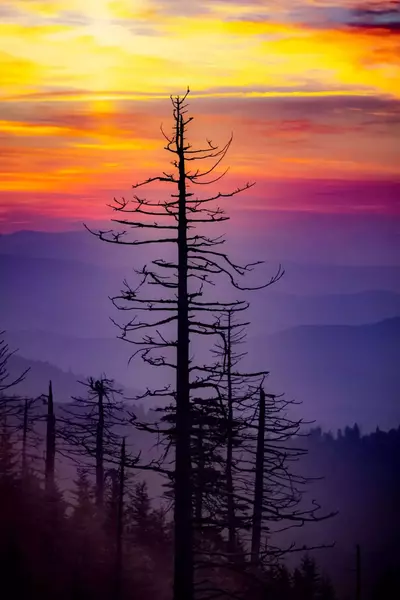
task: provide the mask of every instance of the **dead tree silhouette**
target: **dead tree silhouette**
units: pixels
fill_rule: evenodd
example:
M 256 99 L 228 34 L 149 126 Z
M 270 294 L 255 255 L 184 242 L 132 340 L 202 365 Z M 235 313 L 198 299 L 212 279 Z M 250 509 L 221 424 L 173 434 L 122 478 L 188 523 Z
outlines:
M 46 448 L 45 471 L 45 488 L 47 493 L 50 494 L 54 493 L 55 483 L 55 466 L 56 444 L 56 419 L 54 409 L 54 404 L 52 383 L 50 380 L 49 385 L 49 389 L 47 397 L 47 407 L 46 430 Z
M 248 323 L 239 320 L 240 310 L 232 309 L 218 316 L 218 325 L 223 323 L 227 326 L 219 331 L 220 340 L 214 351 L 217 361 L 214 365 L 204 368 L 215 383 L 218 392 L 217 413 L 213 415 L 212 428 L 208 424 L 209 414 L 203 420 L 202 444 L 213 441 L 211 461 L 219 477 L 219 487 L 211 487 L 212 503 L 202 502 L 201 526 L 206 531 L 214 526 L 214 547 L 195 548 L 196 569 L 206 571 L 212 569 L 229 571 L 241 579 L 245 591 L 250 584 L 254 593 L 260 593 L 264 584 L 265 573 L 288 553 L 304 551 L 304 547 L 280 542 L 275 535 L 291 527 L 300 527 L 309 522 L 317 523 L 334 515 L 323 514 L 315 501 L 309 506 L 301 504 L 303 492 L 312 479 L 303 476 L 293 468 L 293 463 L 307 452 L 297 447 L 302 420 L 293 421 L 287 413 L 292 403 L 281 396 L 265 392 L 263 388 L 268 372 L 244 372 L 241 368 L 241 361 L 247 353 L 242 347 L 245 341 L 245 329 Z M 201 599 L 217 593 L 222 597 L 234 597 L 232 590 L 216 588 L 215 579 L 212 585 L 203 579 Z M 216 477 L 210 468 L 203 471 L 203 495 L 207 498 L 207 478 L 211 484 Z M 327 547 L 321 544 L 312 549 Z
M 5 331 L 0 331 L 0 402 L 7 398 L 6 397 L 11 389 L 15 387 L 23 381 L 30 369 L 28 368 L 15 378 L 11 378 L 9 371 L 9 362 L 12 356 L 13 356 L 17 350 L 11 351 L 8 345 L 4 339 Z
M 136 351 L 148 365 L 173 368 L 176 376 L 175 385 L 156 390 L 148 390 L 146 396 L 170 397 L 175 401 L 176 422 L 173 433 L 169 428 L 165 434 L 172 435 L 175 454 L 174 466 L 174 600 L 193 600 L 193 495 L 191 421 L 191 393 L 214 388 L 190 355 L 190 346 L 195 336 L 216 336 L 216 329 L 212 314 L 245 304 L 242 300 L 230 301 L 217 300 L 209 291 L 214 290 L 215 280 L 223 276 L 238 290 L 264 288 L 276 281 L 282 274 L 281 269 L 262 285 L 242 287 L 237 280 L 251 271 L 261 261 L 241 266 L 230 259 L 227 253 L 216 248 L 225 242 L 224 236 L 212 238 L 197 228 L 224 222 L 229 218 L 216 203 L 250 189 L 254 184 L 250 182 L 228 193 L 219 192 L 204 198 L 196 197 L 191 188 L 212 184 L 220 181 L 227 171 L 217 172 L 231 145 L 232 137 L 220 148 L 209 139 L 205 148 L 194 149 L 186 139 L 187 127 L 194 117 L 186 117 L 189 88 L 183 96 L 171 97 L 173 112 L 173 132 L 169 135 L 160 128 L 166 141 L 165 150 L 173 155 L 173 173 L 166 172 L 133 185 L 134 191 L 150 183 L 172 185 L 176 191 L 167 200 L 152 200 L 140 197 L 135 193 L 132 200 L 115 199 L 111 207 L 117 215 L 113 222 L 120 230 L 88 230 L 105 242 L 124 245 L 131 248 L 152 244 L 159 245 L 162 249 L 171 244 L 176 250 L 176 256 L 170 259 L 166 254 L 135 272 L 141 281 L 133 288 L 126 280 L 121 294 L 112 300 L 120 310 L 137 312 L 134 318 L 119 326 L 121 331 L 120 337 L 139 347 Z M 127 238 L 128 230 L 135 233 L 159 233 L 159 237 Z M 203 169 L 196 167 L 197 162 L 212 161 Z M 152 292 L 155 286 L 163 292 L 157 297 Z M 140 318 L 144 315 L 156 315 L 155 319 Z
M 0 332 L 0 416 L 3 418 L 7 428 L 13 436 L 17 435 L 20 440 L 21 448 L 21 473 L 26 476 L 30 460 L 38 457 L 33 455 L 32 451 L 37 449 L 41 440 L 40 436 L 35 429 L 35 425 L 44 418 L 36 408 L 42 404 L 42 397 L 35 398 L 23 397 L 17 393 L 19 384 L 24 381 L 30 370 L 29 367 L 15 377 L 10 376 L 9 367 L 9 362 L 16 351 L 11 351 L 4 339 L 5 331 Z
M 103 376 L 98 379 L 89 376 L 86 382 L 80 382 L 87 390 L 87 397 L 76 397 L 72 399 L 72 403 L 64 407 L 59 420 L 60 422 L 59 433 L 63 442 L 62 453 L 74 460 L 81 461 L 93 469 L 95 478 L 95 501 L 99 513 L 103 512 L 104 502 L 105 469 L 112 464 L 118 465 L 120 460 L 121 436 L 126 420 L 123 404 L 120 398 L 122 392 L 114 386 L 114 381 Z

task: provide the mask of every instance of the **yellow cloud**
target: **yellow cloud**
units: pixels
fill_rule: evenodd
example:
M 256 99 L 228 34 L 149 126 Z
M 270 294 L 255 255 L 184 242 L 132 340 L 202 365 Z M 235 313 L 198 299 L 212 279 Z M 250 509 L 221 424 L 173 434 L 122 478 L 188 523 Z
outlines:
M 62 134 L 64 130 L 62 127 L 45 125 L 28 123 L 8 121 L 0 120 L 0 133 L 5 133 L 10 135 L 23 136 L 50 136 Z
M 388 36 L 377 36 L 366 33 L 343 30 L 310 30 L 304 29 L 299 31 L 299 35 L 266 42 L 263 43 L 263 50 L 266 56 L 270 53 L 281 58 L 281 66 L 285 72 L 298 77 L 300 82 L 309 73 L 316 72 L 315 79 L 328 88 L 332 84 L 349 86 L 355 88 L 369 87 L 379 93 L 388 93 L 400 98 L 400 64 L 396 40 Z M 385 70 L 385 61 L 381 62 L 376 54 L 377 46 L 393 60 L 397 56 L 397 67 L 393 71 L 396 77 L 387 77 Z
M 155 19 L 157 16 L 157 8 L 148 0 L 110 0 L 108 5 L 110 13 L 116 18 L 121 19 L 131 19 L 140 20 Z
M 391 36 L 378 36 L 355 30 L 319 30 L 282 22 L 220 19 L 213 16 L 160 16 L 151 3 L 103 0 L 89 0 L 80 7 L 72 2 L 29 3 L 29 10 L 42 11 L 45 3 L 51 13 L 60 17 L 57 22 L 28 27 L 20 22 L 0 24 L 0 53 L 7 53 L 11 60 L 34 65 L 29 74 L 31 80 L 26 87 L 27 92 L 33 88 L 76 88 L 100 92 L 122 91 L 155 93 L 180 90 L 190 83 L 199 91 L 208 91 L 217 88 L 240 88 L 247 91 L 253 88 L 294 88 L 305 92 L 310 85 L 316 89 L 370 90 L 400 96 L 399 71 L 396 42 Z M 67 20 L 67 11 L 75 11 L 84 19 L 82 24 L 75 25 Z M 7 74 L 14 67 L 3 60 L 0 67 Z M 134 29 L 139 24 L 150 26 L 152 31 Z
M 359 94 L 400 96 L 400 68 L 396 37 L 344 29 L 316 29 L 284 21 L 285 9 L 274 3 L 267 20 L 256 20 L 257 5 L 221 2 L 210 3 L 211 13 L 184 17 L 168 13 L 151 0 L 50 0 L 46 2 L 17 0 L 11 4 L 19 9 L 17 21 L 0 23 L 0 97 L 11 100 L 7 107 L 25 106 L 25 115 L 9 120 L 2 115 L 0 125 L 2 160 L 1 189 L 9 191 L 37 191 L 78 190 L 95 185 L 110 188 L 128 184 L 132 171 L 154 168 L 167 158 L 162 154 L 162 140 L 143 132 L 136 134 L 134 128 L 124 131 L 122 121 L 113 120 L 113 114 L 120 109 L 112 103 L 122 95 L 131 98 L 182 92 L 189 83 L 195 94 L 214 96 L 269 96 L 278 95 L 315 96 Z M 246 158 L 244 135 L 239 149 L 232 154 L 232 167 L 241 175 L 266 176 L 270 173 L 288 176 L 366 173 L 370 169 L 379 174 L 393 174 L 395 147 L 379 162 L 371 149 L 371 157 L 358 139 L 347 137 L 348 155 L 330 139 L 329 149 L 302 148 L 301 163 L 283 143 L 271 150 L 255 131 L 251 142 L 256 148 L 257 158 Z M 55 103 L 57 99 L 76 107 L 76 100 L 82 101 L 91 120 L 89 124 L 46 120 L 46 109 L 40 119 L 29 121 L 29 111 L 44 101 Z M 254 19 L 243 18 L 254 10 Z M 14 103 L 16 96 L 22 99 L 20 106 Z
M 33 61 L 26 58 L 21 58 L 11 55 L 0 49 L 0 82 L 1 80 L 0 96 L 22 94 L 28 90 L 38 89 L 38 82 L 40 82 L 40 67 Z

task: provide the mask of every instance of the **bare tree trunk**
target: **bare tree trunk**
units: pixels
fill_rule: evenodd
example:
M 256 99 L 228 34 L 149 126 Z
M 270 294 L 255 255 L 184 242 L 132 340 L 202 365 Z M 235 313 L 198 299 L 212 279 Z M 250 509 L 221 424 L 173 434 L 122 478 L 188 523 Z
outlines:
M 117 526 L 116 533 L 117 537 L 116 544 L 116 599 L 122 598 L 123 562 L 122 548 L 124 524 L 124 504 L 125 482 L 125 472 L 126 454 L 125 439 L 124 437 L 121 447 L 119 483 L 117 517 Z
M 104 503 L 104 391 L 101 382 L 96 382 L 96 389 L 98 396 L 98 419 L 96 431 L 96 506 L 101 509 Z
M 54 412 L 54 408 L 52 384 L 50 380 L 49 385 L 48 399 L 47 406 L 47 420 L 46 443 L 46 452 L 45 475 L 45 484 L 46 492 L 50 492 L 54 490 L 54 479 L 55 459 L 56 437 L 56 430 L 55 428 L 56 420 Z
M 214 201 L 233 197 L 255 185 L 251 182 L 230 192 L 220 193 L 203 198 L 193 198 L 194 194 L 186 188 L 196 184 L 209 185 L 221 179 L 225 172 L 217 176 L 216 171 L 231 146 L 232 136 L 221 149 L 208 140 L 206 148 L 192 149 L 192 145 L 186 141 L 186 126 L 193 117 L 184 118 L 189 88 L 183 97 L 171 98 L 174 118 L 174 132 L 170 137 L 161 130 L 167 142 L 165 149 L 175 155 L 172 165 L 176 171 L 149 178 L 132 186 L 134 190 L 155 182 L 164 182 L 179 187 L 168 201 L 154 201 L 134 195 L 134 209 L 128 207 L 129 201 L 116 199 L 113 209 L 123 216 L 114 221 L 120 226 L 143 230 L 154 229 L 160 234 L 155 237 L 125 241 L 123 231 L 95 232 L 84 225 L 92 233 L 105 242 L 135 246 L 146 244 L 167 244 L 178 250 L 177 255 L 172 261 L 160 258 L 143 267 L 140 273 L 143 277 L 135 291 L 125 282 L 126 288 L 121 295 L 112 299 L 119 310 L 127 310 L 126 302 L 144 313 L 154 310 L 162 314 L 154 323 L 152 319 L 126 323 L 121 328 L 123 339 L 133 336 L 132 342 L 142 347 L 141 358 L 148 365 L 176 369 L 176 383 L 174 391 L 163 390 L 162 395 L 173 397 L 175 404 L 173 412 L 173 426 L 166 431 L 161 431 L 158 425 L 138 424 L 146 430 L 158 431 L 175 450 L 175 462 L 173 471 L 165 470 L 174 479 L 174 555 L 173 600 L 194 600 L 193 501 L 194 484 L 192 469 L 192 410 L 189 393 L 194 389 L 214 387 L 211 374 L 205 369 L 192 365 L 189 361 L 190 336 L 217 335 L 218 329 L 210 319 L 212 314 L 225 312 L 228 306 L 242 311 L 247 305 L 245 301 L 221 302 L 211 297 L 204 302 L 205 288 L 214 283 L 214 276 L 228 277 L 233 287 L 241 290 L 264 289 L 279 279 L 284 274 L 281 270 L 267 282 L 257 286 L 243 287 L 235 280 L 253 270 L 254 264 L 237 265 L 225 253 L 214 249 L 225 241 L 220 236 L 213 238 L 197 233 L 203 224 L 224 222 L 229 219 L 221 208 L 213 205 Z M 168 297 L 157 298 L 139 294 L 139 289 L 149 290 L 150 284 L 167 291 Z M 177 340 L 166 339 L 161 331 L 177 321 Z M 186 169 L 187 161 L 198 161 L 212 159 L 212 164 L 203 169 L 198 168 Z M 176 348 L 176 359 L 171 361 L 163 355 L 154 355 L 153 351 Z M 191 368 L 200 370 L 196 381 L 190 382 Z M 160 390 L 146 390 L 145 396 L 158 397 Z M 170 225 L 152 218 L 168 218 Z M 142 219 L 142 215 L 152 216 L 150 220 Z M 194 287 L 188 291 L 188 280 Z
M 228 403 L 227 441 L 226 474 L 227 496 L 228 528 L 228 548 L 230 553 L 234 554 L 236 549 L 235 507 L 234 502 L 233 471 L 233 402 L 232 379 L 232 353 L 231 330 L 231 322 L 232 316 L 230 310 L 228 313 L 228 322 L 226 356 L 227 380 L 228 388 L 228 395 L 227 399 Z
M 197 448 L 198 463 L 197 468 L 197 487 L 195 491 L 195 519 L 198 525 L 200 526 L 203 512 L 203 497 L 204 475 L 205 460 L 204 453 L 204 447 L 203 440 L 204 436 L 203 427 L 201 420 L 200 420 L 198 429 Z
M 265 440 L 265 395 L 264 390 L 260 387 L 259 416 L 258 423 L 256 461 L 255 477 L 252 534 L 251 549 L 252 559 L 254 562 L 258 561 L 260 555 L 262 520 L 263 490 L 264 488 L 264 462 Z
M 176 389 L 176 437 L 174 527 L 175 548 L 174 553 L 174 600 L 193 600 L 194 595 L 193 584 L 193 544 L 192 499 L 191 446 L 191 419 L 189 373 L 189 322 L 188 299 L 188 256 L 187 233 L 185 158 L 184 153 L 184 122 L 179 106 L 176 122 L 176 140 L 179 164 L 179 202 L 178 241 L 178 318 Z

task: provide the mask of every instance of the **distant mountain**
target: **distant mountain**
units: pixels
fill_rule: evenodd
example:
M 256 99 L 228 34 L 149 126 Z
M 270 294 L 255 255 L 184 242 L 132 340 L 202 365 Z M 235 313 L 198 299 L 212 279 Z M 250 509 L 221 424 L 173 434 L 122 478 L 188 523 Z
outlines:
M 0 300 L 1 327 L 10 330 L 40 330 L 81 337 L 114 337 L 116 332 L 108 317 L 113 317 L 119 320 L 121 316 L 108 298 L 119 293 L 126 277 L 134 286 L 135 278 L 130 268 L 119 265 L 114 268 L 95 265 L 68 259 L 46 258 L 0 254 L 0 279 L 3 285 Z M 249 297 L 251 304 L 249 316 L 255 331 L 269 333 L 300 324 L 360 324 L 400 315 L 400 294 L 390 290 L 389 281 L 393 278 L 393 289 L 397 284 L 394 266 L 389 268 L 386 282 L 374 277 L 375 268 L 354 270 L 343 267 L 337 272 L 335 267 L 325 267 L 323 273 L 313 272 L 314 267 L 297 266 L 298 271 L 290 264 L 288 272 L 274 287 L 252 293 Z M 330 279 L 331 270 L 336 272 L 336 279 L 343 278 L 335 293 L 327 293 L 335 287 L 326 285 L 326 294 L 321 293 L 326 278 Z M 357 290 L 357 277 L 361 288 L 363 283 L 373 282 L 382 285 L 381 289 Z M 357 291 L 347 293 L 345 289 L 349 278 Z M 133 264 L 140 264 L 140 258 L 136 257 Z M 310 295 L 309 289 L 314 289 L 315 295 Z M 302 282 L 302 287 L 297 285 L 299 278 Z M 304 274 L 304 268 L 310 275 Z
M 115 256 L 121 257 L 126 256 L 126 252 L 119 252 L 120 249 L 102 243 L 87 232 L 83 228 L 77 231 L 54 232 L 36 231 L 20 231 L 5 235 L 0 235 L 0 254 L 20 257 L 43 258 L 94 263 L 100 265 L 115 265 Z
M 301 326 L 264 337 L 254 338 L 249 345 L 251 350 L 246 360 L 254 368 L 265 368 L 271 371 L 267 386 L 276 393 L 282 393 L 304 403 L 296 411 L 307 419 L 314 419 L 325 428 L 340 427 L 345 423 L 359 422 L 368 430 L 373 429 L 378 425 L 384 428 L 396 427 L 400 422 L 400 371 L 399 367 L 400 347 L 400 318 L 393 318 L 373 324 L 360 326 Z
M 120 245 L 103 243 L 82 227 L 76 231 L 55 232 L 33 231 L 20 231 L 10 234 L 0 235 L 0 254 L 22 258 L 41 259 L 47 259 L 78 262 L 97 266 L 97 267 L 118 269 L 119 265 L 126 269 L 132 266 L 132 259 L 140 254 L 145 256 L 150 250 L 139 248 L 132 249 Z
M 260 334 L 260 331 L 264 333 L 274 333 L 281 330 L 301 325 L 358 325 L 371 323 L 400 315 L 400 294 L 383 290 L 370 290 L 356 293 L 328 294 L 312 296 L 306 295 L 287 294 L 268 289 L 262 293 L 254 294 L 251 304 L 251 320 L 250 333 Z
M 116 338 L 81 338 L 40 331 L 25 331 L 13 332 L 9 331 L 4 335 L 10 348 L 18 348 L 18 354 L 28 359 L 45 361 L 56 365 L 64 371 L 80 372 L 97 377 L 103 372 L 109 377 L 114 378 L 129 386 L 142 389 L 145 385 L 141 371 L 139 378 L 133 368 L 128 366 L 129 359 L 134 350 L 130 345 Z
M 22 373 L 29 369 L 25 379 L 12 390 L 22 396 L 26 396 L 35 397 L 47 392 L 50 379 L 52 381 L 55 395 L 55 399 L 59 402 L 68 402 L 71 396 L 79 395 L 82 391 L 82 387 L 76 380 L 84 380 L 84 376 L 63 371 L 59 368 L 47 362 L 27 358 L 14 354 L 8 362 L 8 367 L 10 375 L 10 380 L 16 379 Z
M 226 249 L 240 260 L 249 261 L 263 259 L 274 263 L 279 260 L 286 264 L 290 262 L 330 264 L 400 265 L 400 257 L 398 252 L 399 234 L 398 221 L 392 215 L 349 213 L 273 210 L 269 208 L 256 219 L 254 210 L 246 210 L 246 201 L 242 208 L 234 203 L 228 209 L 231 219 L 220 226 L 211 227 L 213 236 L 227 233 Z M 42 231 L 19 231 L 10 235 L 0 236 L 0 253 L 10 252 L 39 257 L 67 258 L 88 261 L 97 264 L 130 264 L 132 253 L 129 249 L 99 242 L 84 229 L 81 223 L 65 223 L 65 227 L 70 227 L 70 231 L 53 233 Z M 355 188 L 346 190 L 346 182 L 313 181 L 312 189 L 302 193 L 324 195 L 328 201 L 333 186 L 339 186 L 338 197 L 348 197 L 348 204 L 354 201 Z M 284 184 L 278 193 L 284 197 L 299 193 L 299 181 Z M 368 187 L 370 195 L 381 198 L 384 193 L 383 181 L 375 188 L 371 181 Z M 112 211 L 102 223 L 87 222 L 91 226 L 109 229 L 111 225 Z M 398 193 L 398 183 L 395 191 L 391 181 L 389 194 L 394 199 Z M 271 181 L 265 192 L 270 199 L 275 184 Z M 365 201 L 365 184 L 357 191 Z M 310 182 L 303 181 L 302 185 L 308 186 Z M 378 287 L 372 283 L 369 288 Z M 281 203 L 276 197 L 274 202 Z
M 357 420 L 361 413 L 366 427 L 389 426 L 398 418 L 398 401 L 399 383 L 395 353 L 399 348 L 393 332 L 400 314 L 400 266 L 347 266 L 299 264 L 284 261 L 285 275 L 274 287 L 246 295 L 250 299 L 249 358 L 252 364 L 271 370 L 271 385 L 278 391 L 286 391 L 290 396 L 303 401 L 306 418 L 316 419 L 326 427 Z M 1 328 L 9 331 L 10 346 L 19 348 L 20 355 L 33 360 L 47 361 L 64 370 L 96 376 L 104 371 L 128 387 L 143 389 L 149 384 L 161 385 L 166 382 L 162 369 L 152 370 L 138 362 L 127 365 L 134 347 L 115 338 L 117 330 L 108 317 L 124 322 L 126 315 L 115 310 L 108 297 L 119 293 L 125 276 L 133 283 L 132 268 L 152 259 L 151 247 L 120 248 L 100 242 L 85 232 L 46 233 L 21 232 L 0 237 L 0 280 L 2 284 L 0 299 Z M 275 270 L 272 261 L 267 270 L 269 275 Z M 385 325 L 377 322 L 394 318 Z M 238 294 L 230 292 L 230 297 L 236 298 Z
M 330 294 L 345 294 L 378 289 L 400 293 L 400 265 L 384 263 L 372 266 L 354 265 L 354 256 L 349 257 L 353 261 L 352 266 L 337 264 L 337 261 L 323 263 L 317 246 L 313 245 L 313 252 L 302 253 L 302 247 L 309 244 L 305 227 L 292 249 L 291 258 L 286 254 L 290 244 L 285 244 L 286 252 L 278 252 L 268 245 L 272 233 L 267 231 L 261 236 L 255 232 L 248 233 L 232 230 L 227 239 L 227 248 L 238 261 L 259 259 L 269 261 L 268 272 L 273 271 L 280 261 L 286 271 L 286 276 L 273 288 L 280 292 L 299 295 Z M 112 267 L 113 271 L 121 269 L 125 272 L 133 266 L 146 262 L 153 253 L 158 253 L 157 249 L 150 246 L 132 248 L 101 242 L 82 228 L 82 230 L 55 233 L 45 232 L 21 231 L 7 235 L 0 235 L 0 254 L 24 258 L 49 258 L 58 260 L 77 261 L 108 269 Z M 274 237 L 290 236 L 290 231 L 280 230 L 285 225 L 279 221 L 279 228 L 274 230 Z M 377 250 L 384 245 L 385 235 L 375 242 Z M 329 223 L 325 223 L 326 236 L 333 221 L 330 217 Z M 313 230 L 318 230 L 318 219 L 313 225 Z M 343 229 L 343 219 L 335 225 Z M 387 223 L 388 229 L 393 229 L 392 238 L 396 229 Z M 263 270 L 260 266 L 260 277 Z
M 287 261 L 283 263 L 285 275 L 276 286 L 277 291 L 302 295 L 350 294 L 374 290 L 385 290 L 400 293 L 400 266 L 393 265 L 371 266 L 360 265 L 352 266 L 328 264 L 304 264 Z
M 309 420 L 315 420 L 325 428 L 335 428 L 358 421 L 366 431 L 373 429 L 378 425 L 385 429 L 400 424 L 400 371 L 397 366 L 400 353 L 400 318 L 393 318 L 369 325 L 357 326 L 301 326 L 270 335 L 264 335 L 250 339 L 247 346 L 248 354 L 243 364 L 250 369 L 267 369 L 271 373 L 267 382 L 268 388 L 276 393 L 285 393 L 288 398 L 303 402 L 302 406 L 296 408 L 297 414 Z M 166 383 L 164 370 L 147 367 L 138 359 L 128 366 L 128 360 L 132 350 L 130 345 L 116 339 L 82 339 L 39 332 L 11 332 L 6 335 L 10 346 L 19 348 L 20 354 L 32 359 L 39 358 L 56 364 L 63 369 L 97 376 L 103 371 L 128 387 L 145 390 L 147 386 L 160 386 Z
M 70 260 L 0 255 L 0 278 L 2 282 L 2 292 L 0 296 L 0 312 L 2 320 L 2 327 L 8 329 L 41 329 L 76 335 L 96 335 L 114 331 L 109 322 L 109 317 L 112 313 L 112 305 L 108 296 L 118 294 L 125 273 Z

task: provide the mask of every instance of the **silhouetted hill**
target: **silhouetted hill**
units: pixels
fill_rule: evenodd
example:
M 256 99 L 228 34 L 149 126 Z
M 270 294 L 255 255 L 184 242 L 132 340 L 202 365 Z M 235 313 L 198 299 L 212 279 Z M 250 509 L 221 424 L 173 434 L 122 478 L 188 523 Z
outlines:
M 359 325 L 371 323 L 381 320 L 400 316 L 400 295 L 394 292 L 382 290 L 370 290 L 354 293 L 332 294 L 314 295 L 316 296 L 288 294 L 269 289 L 261 294 L 255 294 L 251 304 L 251 309 L 253 322 L 250 327 L 250 331 L 260 334 L 260 332 L 271 333 L 300 325 Z

